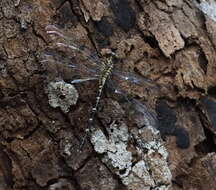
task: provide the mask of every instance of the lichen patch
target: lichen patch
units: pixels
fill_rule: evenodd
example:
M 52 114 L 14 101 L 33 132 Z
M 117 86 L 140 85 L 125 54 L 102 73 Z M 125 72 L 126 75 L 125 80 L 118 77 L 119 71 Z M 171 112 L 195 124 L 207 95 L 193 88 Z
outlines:
M 74 86 L 63 81 L 59 81 L 55 82 L 50 82 L 48 85 L 48 93 L 49 103 L 52 108 L 60 107 L 63 112 L 65 113 L 69 112 L 69 109 L 71 105 L 75 105 L 78 99 L 78 93 Z

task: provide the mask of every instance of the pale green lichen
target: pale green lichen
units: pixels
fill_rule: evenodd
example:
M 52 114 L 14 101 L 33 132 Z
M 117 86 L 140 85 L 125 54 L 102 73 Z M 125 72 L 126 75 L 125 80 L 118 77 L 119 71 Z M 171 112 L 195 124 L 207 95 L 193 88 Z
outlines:
M 216 22 L 216 2 L 213 0 L 206 1 L 202 0 L 201 0 L 199 4 L 194 0 L 195 5 L 204 13 L 210 17 L 210 18 Z
M 152 189 L 159 190 L 167 190 L 171 189 L 171 182 L 172 176 L 167 162 L 168 154 L 166 150 L 160 137 L 159 131 L 151 126 L 147 126 L 140 129 L 135 129 L 130 132 L 128 131 L 128 127 L 123 123 L 120 125 L 116 125 L 114 123 L 109 127 L 108 132 L 109 138 L 106 137 L 101 130 L 97 129 L 92 134 L 91 141 L 94 146 L 95 151 L 99 153 L 104 154 L 102 160 L 112 171 L 118 175 L 122 181 L 122 183 L 132 190 L 148 190 Z M 127 151 L 130 134 L 133 136 L 138 145 L 136 148 L 137 153 L 142 159 L 137 162 L 138 163 L 133 164 L 132 154 L 128 149 Z
M 74 86 L 63 81 L 59 81 L 55 82 L 50 82 L 48 85 L 48 97 L 50 106 L 54 108 L 58 107 L 62 108 L 60 109 L 65 113 L 69 112 L 69 109 L 71 105 L 75 105 L 78 99 L 78 93 Z
M 141 160 L 133 166 L 131 173 L 127 177 L 123 178 L 123 183 L 129 187 L 129 189 L 133 190 L 142 189 L 150 189 L 150 187 L 154 187 L 155 185 L 154 181 L 149 172 L 149 169 L 145 162 L 142 160 Z
M 134 139 L 136 139 L 138 145 L 137 150 L 142 157 L 147 169 L 149 172 L 149 176 L 154 182 L 154 186 L 148 185 L 147 187 L 148 181 L 149 180 L 144 180 L 145 182 L 145 189 L 150 189 L 155 188 L 159 190 L 163 189 L 166 190 L 170 189 L 171 185 L 172 174 L 171 173 L 167 163 L 168 153 L 162 142 L 159 131 L 157 129 L 150 126 L 148 126 L 143 128 L 136 130 L 135 129 L 131 131 L 133 135 Z M 131 173 L 133 174 L 128 176 L 127 180 L 132 181 L 137 181 L 138 179 L 135 180 L 134 178 L 139 178 L 142 183 L 143 179 L 139 177 L 139 176 L 136 170 Z M 133 183 L 129 184 L 133 187 Z M 145 150 L 145 153 L 143 153 L 143 150 Z M 134 172 L 137 175 L 133 175 Z M 130 188 L 133 189 L 135 188 Z
M 94 146 L 95 151 L 99 153 L 106 153 L 102 160 L 105 163 L 109 164 L 109 165 L 120 177 L 127 176 L 131 169 L 132 161 L 132 153 L 127 150 L 127 146 L 129 135 L 127 126 L 124 124 L 118 126 L 113 123 L 110 127 L 108 131 L 109 135 L 109 140 L 107 139 L 101 130 L 97 130 L 92 134 L 91 141 Z M 124 171 L 123 173 L 120 171 Z

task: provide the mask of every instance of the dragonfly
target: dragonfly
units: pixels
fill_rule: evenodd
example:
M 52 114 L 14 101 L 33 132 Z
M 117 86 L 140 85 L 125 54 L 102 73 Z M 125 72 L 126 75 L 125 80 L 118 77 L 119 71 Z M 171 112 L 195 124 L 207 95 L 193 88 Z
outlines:
M 54 54 L 45 53 L 42 62 L 49 62 L 53 61 L 59 64 L 65 64 L 76 73 L 82 73 L 83 77 L 75 79 L 70 81 L 71 84 L 75 84 L 93 80 L 98 80 L 98 90 L 94 106 L 92 107 L 90 116 L 88 120 L 86 129 L 85 130 L 85 134 L 81 142 L 80 147 L 81 151 L 87 139 L 91 132 L 91 129 L 93 125 L 100 101 L 105 84 L 110 83 L 114 88 L 114 93 L 122 95 L 128 102 L 129 100 L 122 89 L 118 87 L 118 85 L 114 81 L 114 77 L 118 80 L 129 82 L 133 84 L 149 86 L 151 88 L 155 88 L 156 86 L 154 82 L 150 80 L 140 76 L 134 73 L 120 71 L 115 68 L 115 62 L 116 54 L 111 51 L 107 51 L 108 57 L 102 62 L 100 58 L 97 53 L 95 53 L 86 47 L 82 45 L 77 45 L 74 41 L 74 39 L 67 35 L 66 35 L 64 31 L 53 25 L 48 25 L 45 29 L 47 34 L 54 39 L 54 43 L 56 47 L 61 49 L 63 48 L 65 52 L 69 52 L 69 55 L 65 56 L 60 59 L 57 59 Z M 77 64 L 73 59 L 73 55 L 74 53 L 79 55 L 83 57 L 88 61 L 86 65 L 84 61 L 82 64 Z M 113 78 L 111 81 L 111 75 Z

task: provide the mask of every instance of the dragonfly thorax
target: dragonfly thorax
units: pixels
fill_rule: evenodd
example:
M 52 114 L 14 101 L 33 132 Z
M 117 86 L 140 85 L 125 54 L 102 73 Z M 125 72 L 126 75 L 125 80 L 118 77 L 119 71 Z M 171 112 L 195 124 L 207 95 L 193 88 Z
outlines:
M 114 67 L 113 58 L 113 56 L 111 56 L 108 58 L 102 63 L 100 73 L 100 79 L 99 79 L 102 83 L 103 86 L 105 82 L 110 75 L 111 75 L 113 67 Z

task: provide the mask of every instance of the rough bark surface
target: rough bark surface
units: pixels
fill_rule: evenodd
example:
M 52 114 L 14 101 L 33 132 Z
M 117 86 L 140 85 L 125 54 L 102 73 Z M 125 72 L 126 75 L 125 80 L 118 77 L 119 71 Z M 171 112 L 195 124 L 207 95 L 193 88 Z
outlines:
M 0 190 L 117 190 L 124 189 L 137 190 L 146 189 L 163 190 L 168 189 L 181 190 L 214 190 L 216 186 L 216 114 L 216 35 L 216 23 L 199 11 L 190 0 L 157 0 L 153 1 L 143 0 L 0 0 Z M 96 96 L 97 82 L 88 82 L 72 87 L 67 83 L 71 78 L 73 71 L 65 66 L 54 63 L 44 64 L 41 60 L 41 53 L 51 46 L 51 40 L 45 31 L 45 27 L 51 24 L 56 25 L 75 39 L 78 44 L 83 44 L 100 53 L 103 48 L 109 48 L 115 50 L 120 63 L 118 69 L 137 73 L 141 76 L 152 80 L 155 84 L 139 86 L 121 83 L 121 87 L 131 96 L 139 99 L 142 105 L 134 101 L 135 109 L 139 111 L 127 114 L 129 108 L 114 96 L 105 93 L 102 99 L 95 124 L 100 130 L 95 130 L 91 140 L 86 143 L 82 152 L 77 151 L 79 144 L 84 132 L 91 108 Z M 145 115 L 150 109 L 157 114 L 157 128 L 148 128 L 152 123 L 146 125 Z M 60 88 L 65 97 L 59 96 L 59 102 L 53 94 Z M 147 142 L 154 142 L 156 138 L 158 143 L 152 144 Z M 75 97 L 74 101 L 69 97 Z

